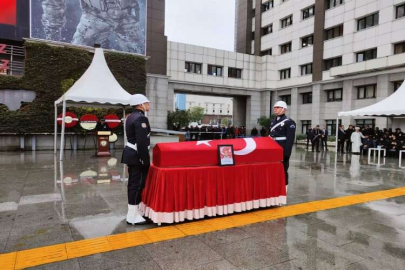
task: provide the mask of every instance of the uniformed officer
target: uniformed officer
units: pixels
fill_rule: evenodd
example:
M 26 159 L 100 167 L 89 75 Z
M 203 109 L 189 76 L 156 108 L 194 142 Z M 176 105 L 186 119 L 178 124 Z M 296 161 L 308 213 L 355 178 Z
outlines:
M 283 149 L 283 162 L 285 174 L 286 184 L 288 187 L 288 179 L 289 179 L 288 175 L 289 161 L 291 153 L 295 138 L 296 123 L 292 119 L 287 117 L 285 113 L 287 109 L 287 104 L 283 101 L 277 101 L 274 106 L 274 113 L 277 117 L 270 123 L 270 135 Z
M 148 119 L 144 114 L 149 110 L 150 102 L 144 95 L 136 94 L 131 96 L 129 105 L 134 106 L 134 111 L 126 118 L 125 128 L 127 136 L 127 142 L 122 155 L 122 163 L 127 164 L 129 176 L 128 183 L 128 212 L 126 220 L 128 224 L 144 224 L 145 220 L 139 210 L 139 205 L 141 201 L 141 195 L 144 187 L 150 164 L 150 157 L 149 153 L 150 143 L 150 131 L 151 131 Z

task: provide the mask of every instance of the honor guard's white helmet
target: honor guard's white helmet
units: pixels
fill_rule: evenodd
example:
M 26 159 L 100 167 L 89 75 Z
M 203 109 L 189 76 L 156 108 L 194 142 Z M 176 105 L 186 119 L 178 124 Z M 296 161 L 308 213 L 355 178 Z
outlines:
M 286 102 L 282 101 L 277 101 L 274 105 L 274 107 L 280 107 L 286 109 L 287 109 L 287 105 Z
M 150 103 L 150 101 L 146 98 L 147 97 L 141 94 L 133 94 L 135 95 L 131 95 L 130 100 L 130 104 L 131 106 L 135 106 L 140 105 L 146 103 Z

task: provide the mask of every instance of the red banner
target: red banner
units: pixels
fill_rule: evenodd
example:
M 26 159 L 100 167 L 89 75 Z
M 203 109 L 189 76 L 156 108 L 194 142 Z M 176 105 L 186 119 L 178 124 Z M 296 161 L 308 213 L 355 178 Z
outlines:
M 234 139 L 222 140 L 198 141 L 173 143 L 158 143 L 153 150 L 153 165 L 160 167 L 178 167 L 201 166 L 214 166 L 219 164 L 217 148 L 218 145 L 233 145 L 235 165 L 244 164 L 262 163 L 275 162 L 279 162 L 283 160 L 283 150 L 273 139 L 266 137 L 254 138 Z
M 18 0 L 0 0 L 0 24 L 14 25 L 15 27 L 16 23 L 16 1 Z

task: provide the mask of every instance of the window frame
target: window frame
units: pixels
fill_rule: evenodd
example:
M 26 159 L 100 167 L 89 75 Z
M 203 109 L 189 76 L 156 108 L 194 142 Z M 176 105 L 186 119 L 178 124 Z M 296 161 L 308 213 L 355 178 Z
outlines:
M 312 120 L 301 120 L 301 128 L 302 134 L 306 134 L 306 132 L 309 126 L 312 126 Z
M 208 64 L 207 67 L 207 75 L 218 77 L 223 77 L 223 66 L 214 65 L 210 64 Z M 220 75 L 218 75 L 218 69 L 222 70 L 220 71 Z M 215 72 L 212 72 L 213 67 L 215 70 Z M 210 70 L 211 72 L 212 73 L 216 73 L 214 74 L 210 74 Z
M 286 80 L 291 78 L 291 68 L 289 68 L 285 69 L 279 70 L 280 80 Z
M 335 136 L 336 134 L 336 119 L 327 119 L 326 121 L 325 119 L 325 124 L 326 128 L 331 136 Z M 338 124 L 339 128 L 342 124 L 342 119 L 339 119 Z
M 270 24 L 266 26 L 262 27 L 262 36 L 265 36 L 273 33 L 273 23 Z
M 395 19 L 397 19 L 404 18 L 405 16 L 405 3 L 404 3 L 397 5 L 395 8 Z M 401 7 L 403 11 L 402 16 L 399 17 L 399 10 Z
M 274 8 L 274 0 L 270 0 L 265 3 L 262 3 L 262 13 L 270 10 L 273 8 Z M 266 8 L 267 6 L 267 10 Z
M 309 64 L 305 64 L 300 66 L 301 70 L 301 76 L 304 76 L 313 74 L 313 63 L 307 63 Z M 308 73 L 308 68 L 310 69 L 310 73 Z M 305 73 L 303 72 L 305 69 Z
M 185 70 L 184 68 L 185 73 L 189 73 L 202 75 L 202 65 L 204 64 L 190 61 L 185 61 Z M 197 67 L 198 65 L 200 69 L 199 70 L 200 72 L 198 74 L 197 69 Z M 192 68 L 192 65 L 194 65 L 194 68 Z
M 228 78 L 241 79 L 242 77 L 242 73 L 243 69 L 236 68 L 232 67 L 228 67 Z M 230 76 L 234 71 L 236 75 L 237 76 Z M 237 75 L 240 74 L 239 76 Z
M 311 6 L 306 8 L 302 10 L 302 20 L 305 20 L 311 18 L 315 16 L 315 5 L 313 5 Z M 309 11 L 311 10 L 312 8 L 312 16 L 311 13 Z M 308 13 L 307 16 L 305 15 L 306 11 Z
M 302 95 L 302 104 L 312 104 L 312 92 L 308 92 L 300 94 Z
M 394 88 L 394 92 L 396 92 L 401 86 L 403 82 L 404 81 L 395 81 L 393 82 Z
M 287 105 L 291 105 L 291 94 L 286 94 L 288 95 L 283 95 L 279 96 L 280 100 L 285 102 Z
M 379 12 L 377 12 L 366 16 L 359 19 L 357 19 L 357 31 L 361 31 L 375 26 L 379 25 Z M 363 22 L 364 26 L 363 28 L 360 28 L 360 26 Z M 371 19 L 371 23 L 370 25 L 370 21 Z M 374 17 L 375 16 L 377 17 Z
M 280 45 L 280 54 L 283 55 L 283 54 L 290 53 L 292 50 L 292 41 L 285 43 Z
M 357 126 L 361 127 L 365 127 L 366 125 L 368 126 L 372 126 L 372 129 L 376 128 L 375 127 L 375 119 L 355 119 L 356 125 Z M 370 123 L 365 123 L 368 122 L 371 121 L 371 125 Z
M 283 19 L 280 20 L 280 24 L 281 28 L 279 29 L 283 29 L 288 27 L 292 25 L 293 23 L 293 14 L 292 14 L 288 16 L 283 18 Z M 290 24 L 287 23 L 291 22 L 290 23 Z
M 342 65 L 342 56 L 338 56 L 340 57 L 336 57 L 328 59 L 324 59 L 324 62 L 323 71 L 327 71 L 334 67 L 337 67 Z M 331 66 L 328 66 L 327 63 L 331 63 L 329 62 L 333 61 Z M 334 61 L 337 61 L 337 64 L 334 63 Z
M 260 52 L 260 56 L 263 56 L 270 55 L 271 57 L 272 53 L 272 48 L 270 48 L 266 50 Z
M 377 57 L 377 48 L 374 48 L 370 49 L 356 53 L 356 62 L 360 62 L 376 59 Z M 371 57 L 372 58 L 366 57 L 368 52 L 369 54 L 370 52 L 372 53 Z M 363 53 L 363 60 L 359 61 L 359 56 L 362 55 Z
M 301 48 L 305 48 L 308 47 L 313 46 L 314 40 L 314 35 L 312 34 L 313 35 L 309 35 L 301 38 Z M 304 40 L 306 40 L 306 44 L 304 47 Z M 310 41 L 313 43 L 308 42 Z
M 405 53 L 405 41 L 402 42 L 394 44 L 394 55 Z M 397 48 L 400 48 L 401 52 L 397 52 Z
M 343 0 L 325 0 L 326 2 L 326 10 L 334 8 L 341 5 L 345 4 L 345 1 Z M 331 6 L 331 2 L 333 1 L 333 3 Z
M 344 33 L 344 24 L 342 24 L 326 29 L 325 30 L 325 41 L 326 41 L 337 38 L 342 37 Z M 329 34 L 330 33 L 332 34 Z
M 339 88 L 337 89 L 324 90 L 327 92 L 327 102 L 339 102 L 343 101 L 343 88 Z M 340 91 L 341 93 L 340 98 L 336 98 L 336 92 L 337 92 Z M 330 93 L 332 93 L 332 98 L 330 97 Z
M 377 84 L 371 84 L 367 85 L 357 86 L 357 98 L 358 100 L 367 99 L 372 99 L 376 98 L 376 94 Z M 368 95 L 368 87 L 373 87 L 373 94 L 370 98 Z

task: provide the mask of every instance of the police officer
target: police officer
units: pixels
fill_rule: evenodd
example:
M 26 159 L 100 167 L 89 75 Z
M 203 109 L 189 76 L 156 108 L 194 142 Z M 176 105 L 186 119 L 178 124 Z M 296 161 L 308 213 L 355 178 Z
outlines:
M 288 187 L 288 175 L 289 161 L 291 153 L 295 138 L 296 123 L 292 119 L 287 117 L 285 113 L 287 109 L 287 104 L 283 101 L 277 101 L 274 106 L 274 113 L 277 117 L 270 123 L 270 135 L 283 149 L 283 162 L 285 174 L 286 184 Z
M 145 220 L 139 210 L 139 205 L 141 201 L 141 195 L 144 187 L 150 164 L 150 157 L 149 153 L 150 143 L 150 131 L 151 131 L 148 119 L 144 114 L 149 110 L 150 102 L 144 95 L 136 94 L 131 96 L 129 105 L 134 106 L 134 111 L 126 118 L 125 128 L 127 136 L 127 142 L 122 155 L 122 163 L 127 164 L 129 176 L 128 183 L 128 212 L 126 220 L 128 224 L 144 224 Z

